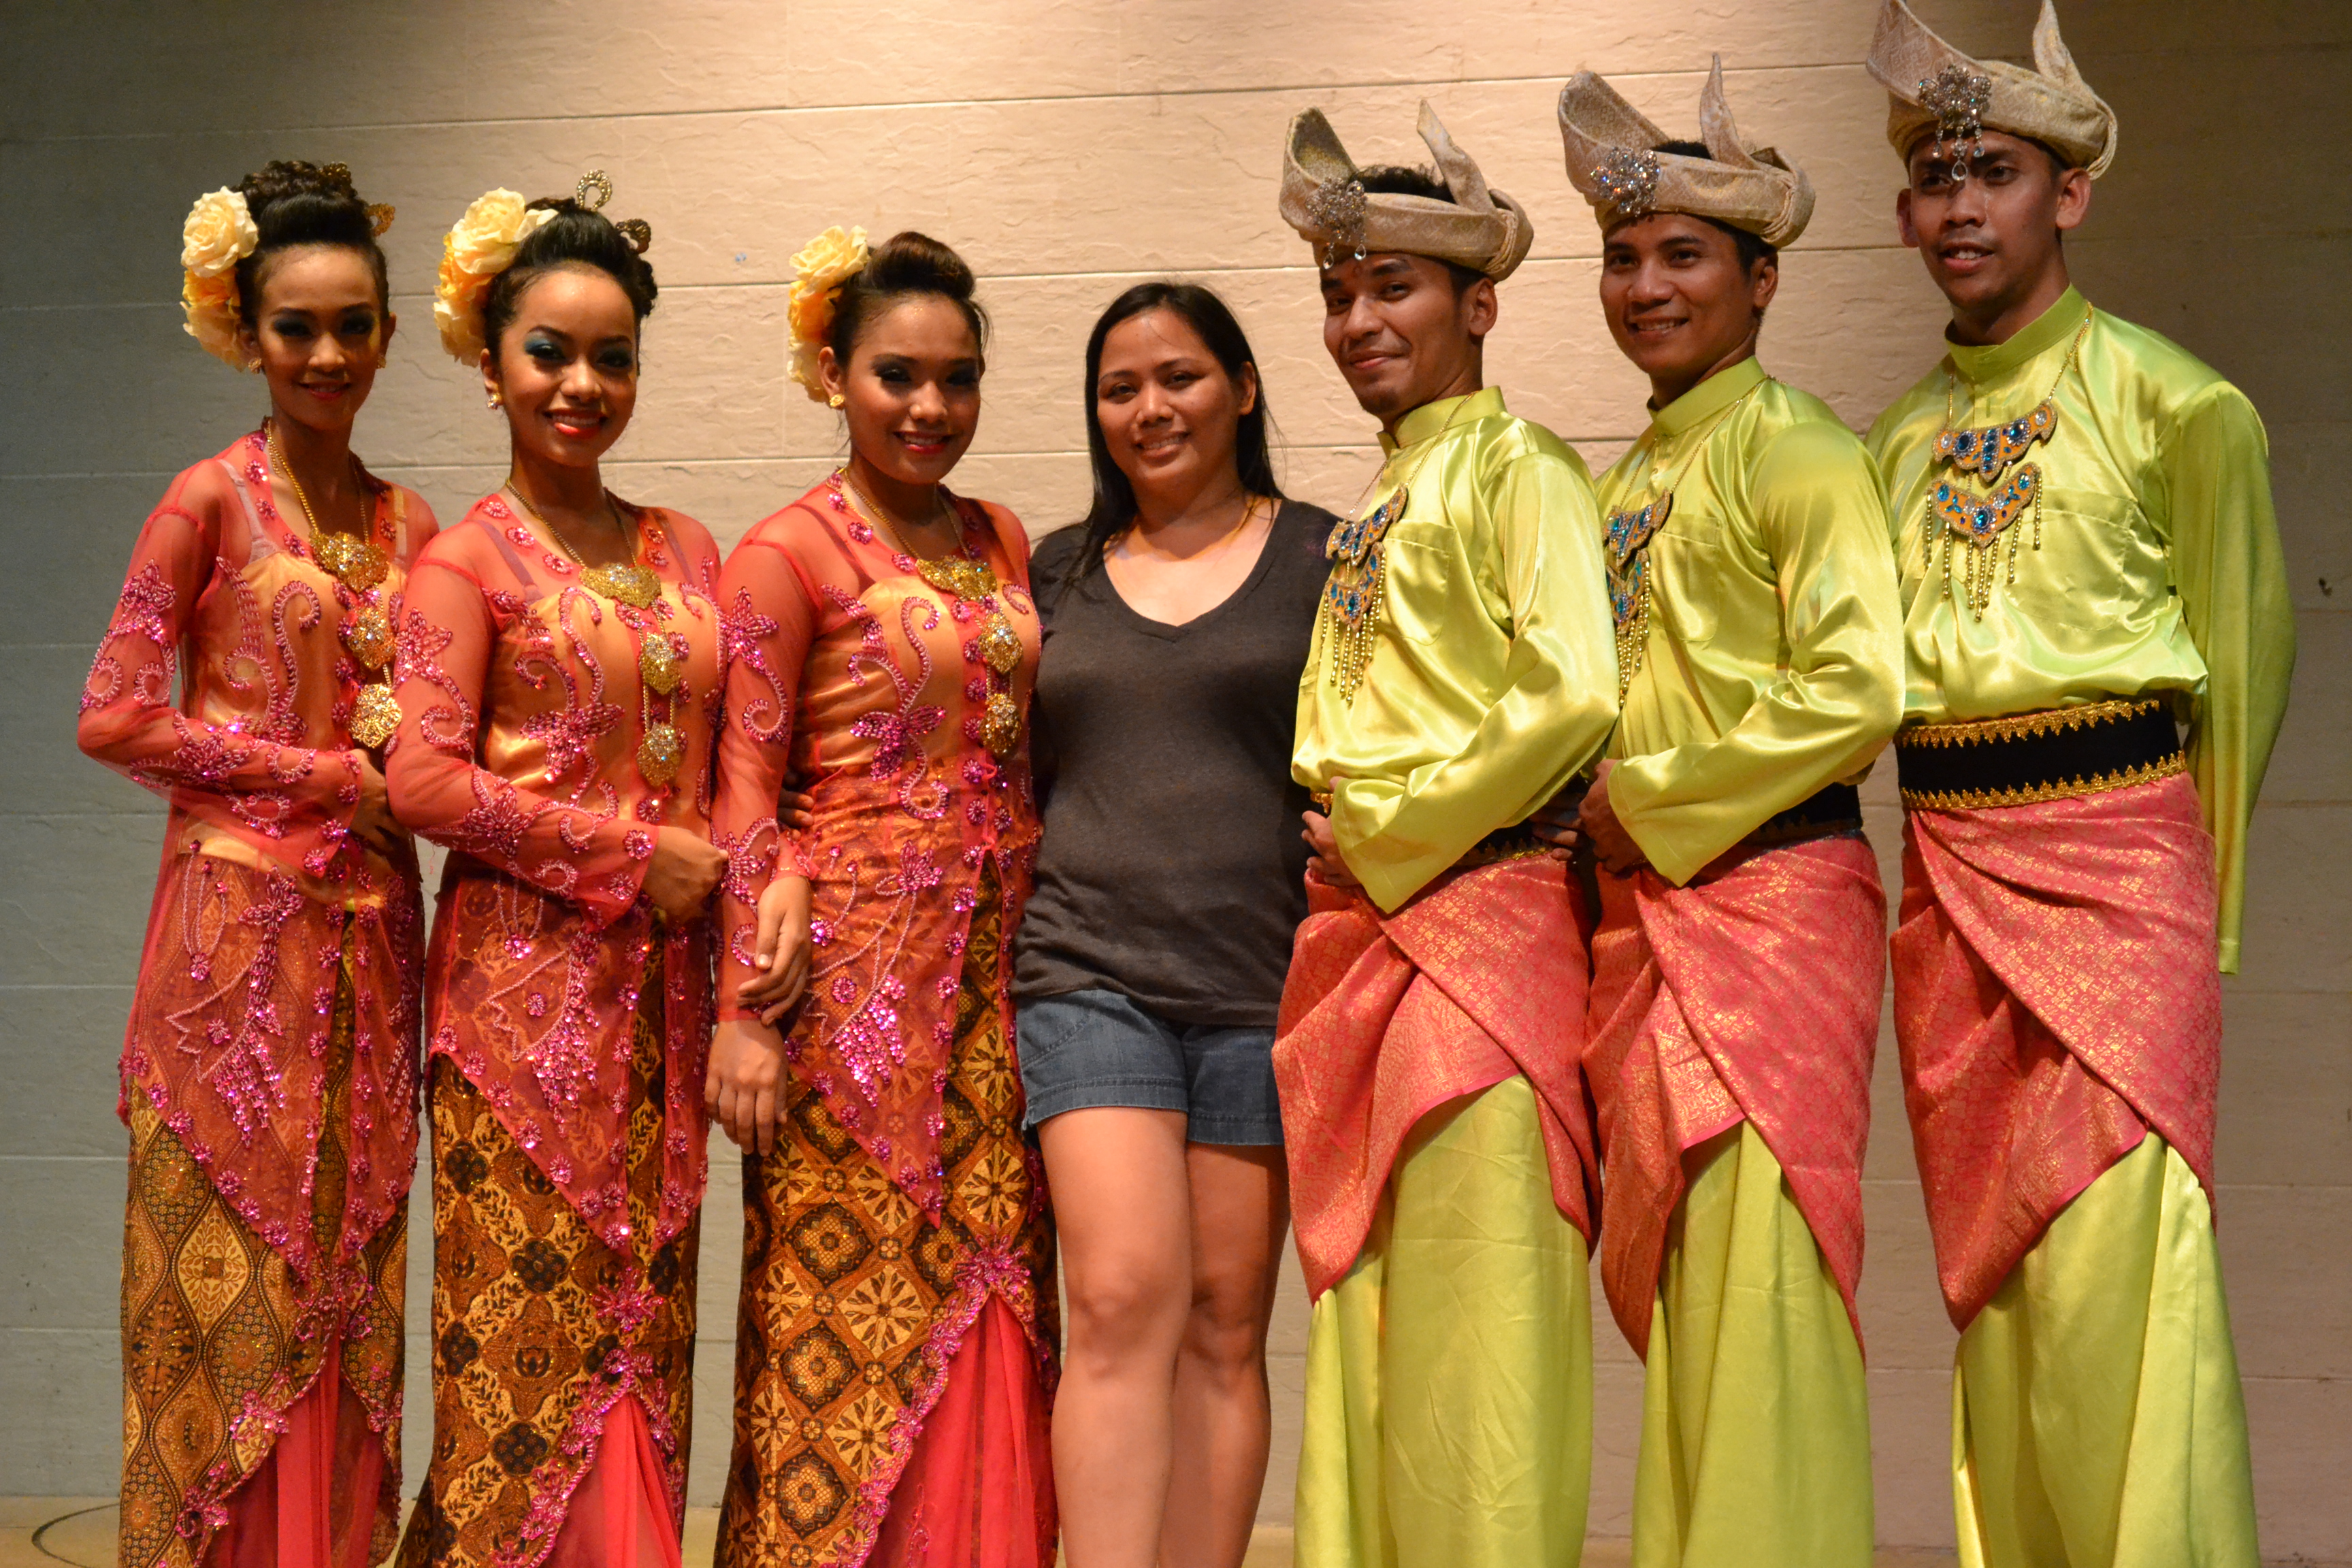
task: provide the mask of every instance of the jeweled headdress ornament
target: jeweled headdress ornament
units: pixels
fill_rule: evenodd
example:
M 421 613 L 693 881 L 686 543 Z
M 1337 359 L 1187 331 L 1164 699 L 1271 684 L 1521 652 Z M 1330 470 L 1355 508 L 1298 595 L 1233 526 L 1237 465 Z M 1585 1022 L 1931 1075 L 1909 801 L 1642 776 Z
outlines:
M 1490 189 L 1475 162 L 1454 143 L 1426 100 L 1421 106 L 1418 131 L 1433 155 L 1439 178 L 1454 201 L 1364 190 L 1359 169 L 1319 110 L 1309 109 L 1295 118 L 1290 126 L 1279 203 L 1281 216 L 1315 247 L 1318 264 L 1326 267 L 1376 252 L 1400 252 L 1428 257 L 1463 266 L 1500 282 L 1524 260 L 1532 242 L 1532 226 L 1524 210 L 1503 193 Z
M 1671 139 L 1593 72 L 1580 72 L 1564 85 L 1559 101 L 1559 119 L 1570 183 L 1591 204 L 1603 232 L 1655 212 L 1681 212 L 1720 221 L 1758 236 L 1777 247 L 1801 236 L 1814 207 L 1814 193 L 1807 176 L 1772 147 L 1751 145 L 1741 137 L 1726 101 L 1720 57 L 1717 57 L 1700 98 L 1700 140 L 1713 155 L 1707 159 L 1654 150 Z
M 435 318 L 444 349 L 462 363 L 475 364 L 484 350 L 483 313 L 492 281 L 512 264 L 522 242 L 557 216 L 560 205 L 535 205 L 510 189 L 499 188 L 476 198 L 446 236 L 436 288 Z M 600 212 L 613 195 L 613 183 L 603 170 L 591 170 L 576 184 L 573 201 L 582 211 Z M 643 218 L 616 221 L 614 226 L 638 255 L 650 248 L 651 227 Z
M 2032 69 L 1999 60 L 1975 60 L 1957 50 L 1924 26 L 1903 0 L 1883 0 L 1866 69 L 1891 94 L 1887 137 L 1899 155 L 1906 156 L 1924 136 L 1935 136 L 1941 150 L 1956 146 L 1972 155 L 1981 131 L 1993 130 L 2044 143 L 2095 178 L 2107 168 L 2115 153 L 2118 126 L 2113 110 L 2088 87 L 2061 37 L 2054 5 L 2045 0 L 2032 35 Z

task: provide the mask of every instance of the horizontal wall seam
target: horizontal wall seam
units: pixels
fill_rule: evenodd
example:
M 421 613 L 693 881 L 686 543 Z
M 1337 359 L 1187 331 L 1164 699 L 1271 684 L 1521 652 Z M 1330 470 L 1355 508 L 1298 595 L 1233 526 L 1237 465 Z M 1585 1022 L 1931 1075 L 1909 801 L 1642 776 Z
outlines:
M 1569 70 L 1548 70 L 1517 75 L 1462 78 L 1384 79 L 1339 82 L 1279 83 L 1077 93 L 1043 93 L 1005 97 L 817 104 L 751 104 L 720 108 L 679 108 L 586 114 L 250 126 L 196 133 L 184 130 L 79 133 L 60 136 L 9 138 L 8 145 L 22 147 L 182 140 L 199 134 L 221 137 L 371 132 L 400 129 L 454 130 L 497 126 L 578 125 L 667 120 L 719 120 L 753 116 L 813 116 L 887 110 L 915 112 L 1096 103 L 1145 104 L 1212 98 L 1495 88 L 1567 80 Z M 1850 56 L 1832 59 L 1725 68 L 1727 82 L 1764 76 L 1864 71 L 1861 60 Z M 2203 59 L 2301 61 L 2343 49 L 2322 46 L 2235 51 L 2200 47 Z M 1704 81 L 1705 71 L 1621 71 L 1609 73 L 1612 82 Z M 2183 52 L 2176 48 L 2132 52 L 2108 51 L 2100 56 L 2105 61 L 2172 58 Z

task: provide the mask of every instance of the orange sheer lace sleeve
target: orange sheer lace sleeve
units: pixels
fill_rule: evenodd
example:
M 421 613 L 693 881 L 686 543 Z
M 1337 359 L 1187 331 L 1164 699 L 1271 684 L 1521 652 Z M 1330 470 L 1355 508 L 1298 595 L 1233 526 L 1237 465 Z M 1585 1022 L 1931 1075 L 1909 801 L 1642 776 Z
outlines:
M 80 697 L 78 738 L 82 752 L 159 794 L 197 820 L 229 832 L 271 858 L 313 875 L 324 875 L 350 841 L 349 826 L 360 800 L 361 765 L 347 736 L 319 723 L 332 697 L 301 690 L 293 641 L 318 623 L 323 611 L 314 593 L 289 587 L 266 603 L 242 575 L 249 543 L 234 486 L 218 462 L 206 462 L 182 473 L 148 519 L 136 543 L 121 595 Z M 229 722 L 214 722 L 193 693 L 202 686 L 249 698 Z
M 584 745 L 589 735 L 612 726 L 600 687 L 583 692 L 570 674 L 557 635 L 523 597 L 488 527 L 473 519 L 439 535 L 420 559 L 405 595 L 396 655 L 402 723 L 388 758 L 387 775 L 394 811 L 412 831 L 578 905 L 597 928 L 609 924 L 635 903 L 654 843 L 651 828 L 633 823 L 582 788 L 560 799 L 480 765 L 486 743 L 528 736 L 556 755 Z M 496 734 L 485 732 L 483 695 L 499 658 L 509 662 L 513 679 L 539 691 L 565 695 L 542 711 L 491 717 Z
M 777 533 L 778 519 L 756 526 L 730 556 L 720 581 L 726 660 L 726 720 L 719 744 L 713 842 L 730 857 L 719 911 L 723 942 L 719 986 L 720 1017 L 733 1019 L 757 1016 L 734 1003 L 740 987 L 759 973 L 752 963 L 759 897 L 780 870 L 815 879 L 814 866 L 800 836 L 783 834 L 777 819 L 778 792 L 791 767 L 794 720 L 803 673 L 817 627 L 817 594 Z

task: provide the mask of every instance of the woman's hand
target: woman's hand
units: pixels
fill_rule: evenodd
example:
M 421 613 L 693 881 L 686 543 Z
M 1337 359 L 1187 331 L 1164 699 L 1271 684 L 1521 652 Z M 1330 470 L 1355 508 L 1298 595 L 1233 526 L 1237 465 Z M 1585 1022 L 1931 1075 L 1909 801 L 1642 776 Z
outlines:
M 805 781 L 795 775 L 788 775 L 780 782 L 777 804 L 777 819 L 781 828 L 787 831 L 806 831 L 812 825 L 813 795 L 800 787 Z
M 1598 776 L 1579 810 L 1579 826 L 1585 837 L 1591 843 L 1601 866 L 1616 876 L 1627 876 L 1648 863 L 1646 854 L 1619 821 L 1609 800 L 1608 784 L 1616 763 L 1607 760 L 1601 763 Z
M 677 826 L 662 826 L 656 830 L 654 851 L 643 879 L 642 894 L 655 908 L 675 924 L 700 918 L 706 901 L 727 870 L 727 855 L 701 837 Z
M 360 797 L 349 830 L 369 847 L 388 858 L 396 854 L 407 836 L 390 808 L 386 779 L 365 752 L 355 750 L 351 753 L 358 764 Z
M 730 1019 L 719 1023 L 712 1042 L 706 1082 L 706 1106 L 716 1123 L 747 1153 L 768 1154 L 772 1150 L 776 1127 L 781 1116 L 784 1071 L 783 1043 L 772 1027 L 753 1020 Z
M 763 1025 L 772 1025 L 799 1001 L 807 983 L 812 955 L 810 934 L 811 884 L 805 878 L 782 874 L 772 879 L 759 900 L 752 963 L 761 973 L 740 986 L 735 1005 L 757 1010 Z

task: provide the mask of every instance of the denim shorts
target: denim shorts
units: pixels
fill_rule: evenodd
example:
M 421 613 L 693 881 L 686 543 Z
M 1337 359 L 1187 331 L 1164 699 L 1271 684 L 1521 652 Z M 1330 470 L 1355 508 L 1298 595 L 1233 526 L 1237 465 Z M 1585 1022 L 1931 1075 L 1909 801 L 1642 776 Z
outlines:
M 1210 1144 L 1279 1146 L 1283 1141 L 1271 1052 L 1275 1032 L 1269 1027 L 1192 1025 L 1163 1020 L 1118 992 L 1087 990 L 1022 1001 L 1017 1009 L 1018 1059 L 1026 1100 L 1025 1125 L 1032 1126 L 1070 1110 L 1109 1106 L 1184 1111 L 1188 1141 Z

